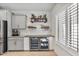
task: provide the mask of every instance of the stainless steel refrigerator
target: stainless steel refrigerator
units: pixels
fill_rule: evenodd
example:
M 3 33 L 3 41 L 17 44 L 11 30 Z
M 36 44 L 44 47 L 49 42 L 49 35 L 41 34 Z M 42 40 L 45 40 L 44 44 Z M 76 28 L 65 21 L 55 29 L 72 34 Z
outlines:
M 2 54 L 6 52 L 7 52 L 7 47 L 8 49 L 7 42 L 8 42 L 7 39 L 7 21 L 5 20 L 0 20 L 0 54 Z

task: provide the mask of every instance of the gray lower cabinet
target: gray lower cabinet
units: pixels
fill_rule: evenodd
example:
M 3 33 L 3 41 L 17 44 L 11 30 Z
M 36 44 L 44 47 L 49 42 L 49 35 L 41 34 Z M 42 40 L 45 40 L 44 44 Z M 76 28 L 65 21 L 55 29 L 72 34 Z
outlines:
M 53 47 L 54 43 L 53 39 L 55 38 L 51 37 L 47 37 L 49 41 L 49 50 L 53 50 L 54 48 Z
M 24 39 L 22 38 L 9 38 L 8 41 L 8 50 L 24 50 Z
M 30 47 L 29 40 L 30 42 L 29 37 L 24 37 L 24 50 L 30 50 Z
M 10 38 L 9 40 L 8 38 L 8 50 L 15 50 L 16 49 L 16 45 L 14 44 L 16 44 L 14 39 Z

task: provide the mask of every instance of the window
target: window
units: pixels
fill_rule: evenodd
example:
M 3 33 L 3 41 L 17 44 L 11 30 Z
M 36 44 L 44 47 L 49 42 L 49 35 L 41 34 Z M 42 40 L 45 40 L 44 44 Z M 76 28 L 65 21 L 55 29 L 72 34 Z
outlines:
M 65 42 L 66 36 L 66 30 L 65 32 L 66 27 L 65 20 L 66 20 L 65 15 L 66 17 L 65 12 L 67 11 L 64 11 L 58 15 L 58 25 L 59 29 L 58 27 L 59 31 L 58 29 L 59 35 L 58 34 L 59 40 L 58 38 L 59 42 L 65 45 L 66 41 Z
M 70 6 L 64 11 L 57 15 L 59 17 L 55 19 L 59 20 L 58 21 L 58 41 L 64 45 L 78 52 L 79 48 L 79 4 L 77 3 L 78 4 L 73 4 Z
M 78 13 L 77 6 L 79 5 L 75 4 L 73 5 L 72 5 L 67 9 L 68 13 L 67 11 L 68 15 L 68 43 L 67 43 L 69 47 L 75 50 L 76 52 L 78 49 L 78 45 L 77 47 L 78 39 L 78 35 L 77 37 L 78 33 L 78 26 L 77 28 L 78 24 L 78 21 L 77 14 L 78 16 L 77 11 Z

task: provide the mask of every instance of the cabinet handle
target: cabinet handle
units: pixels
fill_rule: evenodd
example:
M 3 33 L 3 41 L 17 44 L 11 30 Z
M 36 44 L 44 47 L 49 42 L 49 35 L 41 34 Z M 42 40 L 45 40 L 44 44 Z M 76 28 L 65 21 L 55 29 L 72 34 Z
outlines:
M 14 44 L 16 45 L 16 39 Z

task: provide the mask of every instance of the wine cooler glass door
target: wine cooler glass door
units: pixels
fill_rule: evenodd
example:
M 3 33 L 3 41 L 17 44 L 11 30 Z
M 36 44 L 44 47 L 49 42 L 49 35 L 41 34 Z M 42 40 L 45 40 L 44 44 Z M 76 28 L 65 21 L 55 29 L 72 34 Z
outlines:
M 41 49 L 48 49 L 48 39 L 46 38 L 42 38 L 40 39 L 41 45 Z

